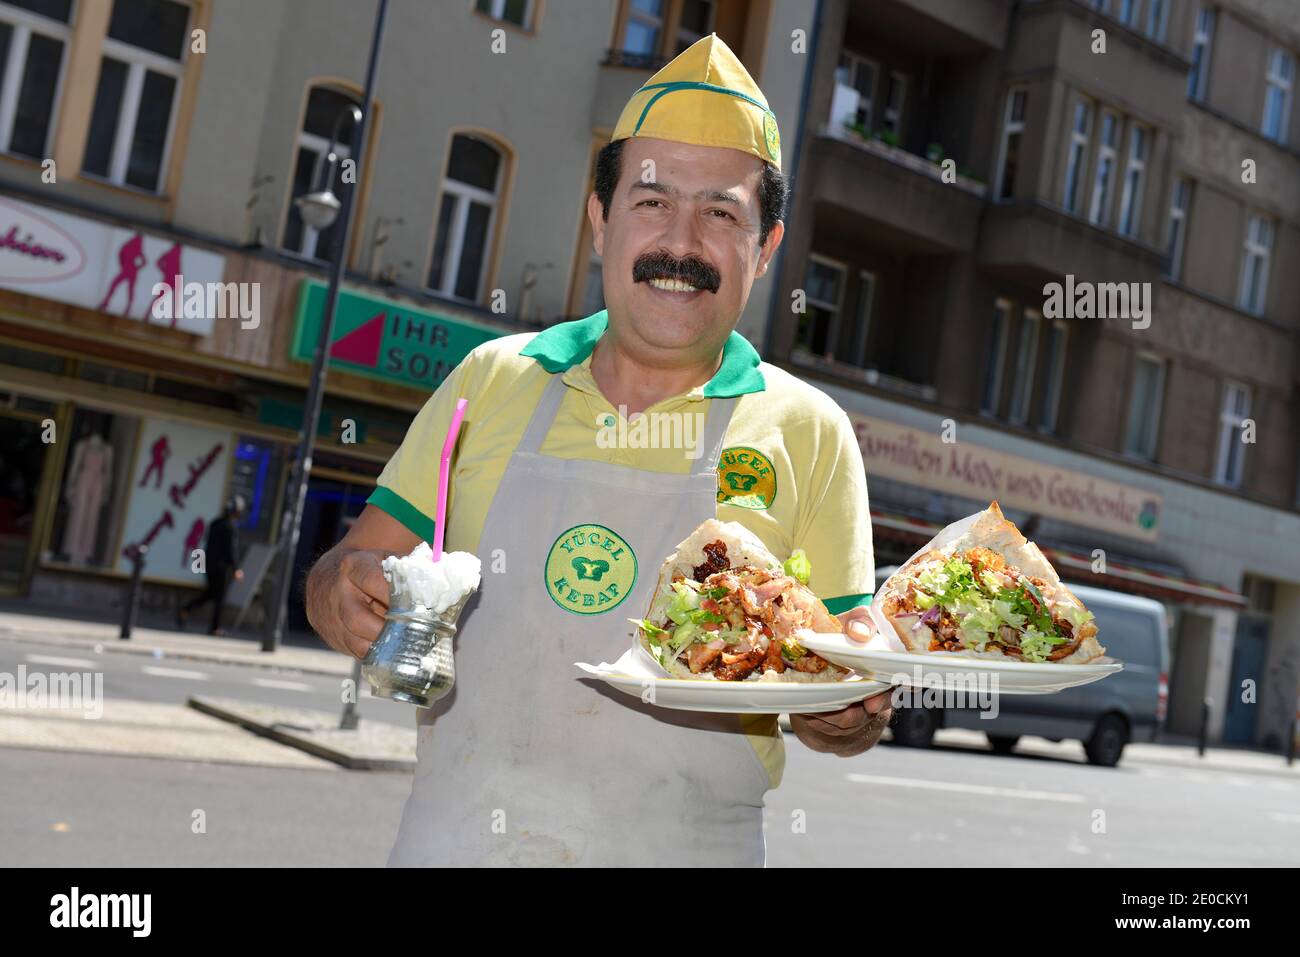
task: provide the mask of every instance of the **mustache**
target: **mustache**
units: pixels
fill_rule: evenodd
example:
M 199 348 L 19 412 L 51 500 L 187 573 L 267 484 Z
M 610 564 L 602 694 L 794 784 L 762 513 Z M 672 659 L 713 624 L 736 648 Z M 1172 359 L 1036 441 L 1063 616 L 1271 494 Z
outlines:
M 633 266 L 633 278 L 635 283 L 646 282 L 652 279 L 673 279 L 683 281 L 697 288 L 716 294 L 720 286 L 721 276 L 717 269 L 698 257 L 690 256 L 679 259 L 664 252 L 645 253 L 636 259 Z

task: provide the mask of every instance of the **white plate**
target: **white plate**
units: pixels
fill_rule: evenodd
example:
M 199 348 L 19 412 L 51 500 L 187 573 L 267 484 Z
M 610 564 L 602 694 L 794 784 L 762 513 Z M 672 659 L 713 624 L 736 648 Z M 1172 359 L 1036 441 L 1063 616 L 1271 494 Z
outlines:
M 616 663 L 596 665 L 576 663 L 578 668 L 622 692 L 656 706 L 675 710 L 751 714 L 812 713 L 838 710 L 865 698 L 889 689 L 889 684 L 852 675 L 846 680 L 833 682 L 793 683 L 670 678 L 657 675 L 638 658 L 633 650 L 629 650 Z
M 916 687 L 962 688 L 1006 694 L 1048 694 L 1095 681 L 1122 670 L 1123 663 L 1110 658 L 1101 658 L 1085 664 L 1057 664 L 978 658 L 947 652 L 915 653 L 884 650 L 857 643 L 840 634 L 801 632 L 798 639 L 802 645 L 834 663 L 889 684 Z

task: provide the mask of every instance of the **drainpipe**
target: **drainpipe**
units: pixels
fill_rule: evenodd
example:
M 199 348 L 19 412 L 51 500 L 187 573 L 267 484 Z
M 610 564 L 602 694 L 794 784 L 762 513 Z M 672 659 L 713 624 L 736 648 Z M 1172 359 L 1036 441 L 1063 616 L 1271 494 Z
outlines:
M 808 109 L 814 75 L 815 60 L 817 55 L 823 9 L 823 0 L 815 0 L 812 28 L 809 43 L 793 158 L 788 176 L 791 186 L 791 198 L 785 215 L 789 215 L 795 204 L 794 190 L 798 182 L 798 169 L 807 134 Z M 777 253 L 772 278 L 774 299 L 769 308 L 769 316 L 764 333 L 761 358 L 770 362 L 774 327 L 778 310 L 783 308 L 784 301 L 780 300 L 786 260 L 786 251 L 783 247 Z

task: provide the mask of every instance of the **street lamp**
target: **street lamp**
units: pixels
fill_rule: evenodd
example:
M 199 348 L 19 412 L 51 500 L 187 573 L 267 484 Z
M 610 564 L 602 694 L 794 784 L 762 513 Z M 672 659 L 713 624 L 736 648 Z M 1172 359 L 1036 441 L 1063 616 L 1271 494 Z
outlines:
M 285 489 L 277 547 L 280 553 L 279 574 L 263 637 L 262 651 L 276 651 L 283 636 L 292 584 L 293 561 L 299 540 L 317 429 L 322 407 L 329 349 L 331 343 L 344 259 L 352 224 L 352 201 L 356 188 L 344 189 L 341 201 L 332 191 L 334 169 L 338 159 L 335 147 L 346 110 L 336 121 L 325 160 L 328 166 L 327 177 L 317 191 L 296 199 L 296 206 L 305 224 L 319 230 L 328 229 L 340 218 L 334 236 L 328 290 L 313 359 L 303 422 L 290 479 Z M 372 96 L 388 0 L 378 1 L 361 107 L 351 107 L 354 125 L 352 155 L 359 163 L 364 156 L 372 103 Z
M 329 229 L 334 223 L 342 207 L 342 201 L 333 193 L 332 186 L 338 161 L 337 148 L 344 118 L 351 117 L 355 138 L 363 120 L 362 110 L 354 104 L 350 104 L 335 119 L 328 147 L 324 154 L 318 156 L 313 174 L 313 180 L 319 189 L 296 198 L 294 204 L 304 223 L 319 233 Z M 326 167 L 322 178 L 322 166 Z

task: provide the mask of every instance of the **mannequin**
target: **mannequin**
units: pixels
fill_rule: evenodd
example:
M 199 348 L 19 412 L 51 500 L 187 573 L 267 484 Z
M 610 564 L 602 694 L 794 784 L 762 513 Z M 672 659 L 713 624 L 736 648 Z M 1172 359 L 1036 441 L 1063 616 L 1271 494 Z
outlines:
M 69 515 L 63 538 L 63 550 L 73 564 L 85 564 L 95 550 L 100 514 L 108 494 L 112 471 L 113 448 L 96 430 L 87 429 L 74 448 L 64 492 L 69 505 Z

